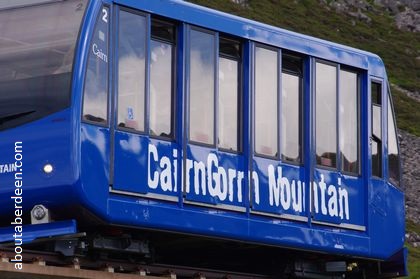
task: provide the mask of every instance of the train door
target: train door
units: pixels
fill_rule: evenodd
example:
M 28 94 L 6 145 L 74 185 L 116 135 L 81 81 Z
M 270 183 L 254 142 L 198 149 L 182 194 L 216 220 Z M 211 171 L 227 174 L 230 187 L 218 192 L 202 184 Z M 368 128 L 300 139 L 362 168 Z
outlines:
M 375 188 L 379 184 L 383 184 L 383 140 L 384 136 L 383 125 L 383 84 L 382 80 L 376 79 L 371 80 L 371 136 L 370 140 L 371 148 L 370 156 L 371 154 L 371 169 L 372 183 Z
M 387 216 L 387 210 L 389 206 L 387 204 L 388 197 L 384 194 L 389 191 L 385 181 L 385 165 L 384 150 L 385 129 L 386 121 L 384 124 L 385 106 L 386 99 L 384 97 L 384 80 L 375 77 L 371 77 L 370 86 L 370 111 L 371 109 L 370 116 L 370 149 L 369 153 L 370 167 L 370 183 L 369 194 L 370 202 L 374 208 L 373 212 L 383 217 Z M 383 232 L 382 227 L 384 224 L 380 218 L 376 220 L 375 219 L 376 225 L 371 227 L 371 232 L 372 234 L 378 231 Z
M 98 185 L 98 188 L 92 187 L 84 187 L 88 195 L 97 201 L 101 202 L 105 201 L 108 194 L 108 189 L 103 185 L 108 185 L 109 181 L 110 155 L 110 123 L 112 122 L 109 113 L 109 96 L 110 82 L 109 75 L 111 67 L 110 58 L 110 6 L 96 2 L 91 4 L 96 9 L 88 9 L 87 12 L 98 11 L 97 18 L 87 23 L 94 25 L 92 36 L 87 51 L 87 60 L 84 83 L 81 131 L 81 163 L 82 181 L 87 185 Z
M 320 60 L 314 60 L 314 83 L 313 94 L 315 95 L 313 104 L 314 108 L 313 120 L 314 130 L 314 151 L 315 155 L 314 162 L 313 179 L 311 183 L 311 209 L 312 223 L 362 231 L 366 229 L 365 219 L 366 201 L 366 172 L 361 170 L 364 165 L 361 160 L 362 148 L 366 147 L 365 141 L 366 127 L 360 123 L 366 123 L 366 98 L 362 97 L 367 95 L 363 71 Z
M 115 80 L 113 104 L 113 118 L 115 122 L 113 126 L 113 159 L 111 169 L 111 192 L 177 201 L 181 189 L 178 175 L 180 167 L 181 149 L 175 127 L 176 111 L 175 107 L 176 93 L 175 75 L 176 63 L 176 46 L 177 42 L 176 25 L 171 22 L 154 18 L 147 14 L 117 6 L 114 13 L 116 23 L 115 30 Z
M 305 179 L 306 170 L 303 165 L 303 119 L 304 115 L 303 104 L 303 68 L 304 58 L 296 55 L 283 52 L 276 48 L 258 44 L 254 46 L 253 57 L 254 62 L 253 87 L 253 148 L 251 182 L 251 207 L 252 213 L 283 218 L 296 221 L 307 221 L 308 212 L 306 200 L 307 194 Z
M 186 26 L 186 81 L 186 124 L 185 137 L 187 141 L 184 146 L 186 155 L 183 166 L 184 174 L 184 203 L 221 208 L 238 211 L 245 211 L 246 193 L 244 189 L 247 165 L 245 159 L 243 147 L 243 103 L 244 99 L 241 86 L 242 72 L 242 46 L 240 42 L 232 38 L 224 37 L 215 32 L 191 26 Z

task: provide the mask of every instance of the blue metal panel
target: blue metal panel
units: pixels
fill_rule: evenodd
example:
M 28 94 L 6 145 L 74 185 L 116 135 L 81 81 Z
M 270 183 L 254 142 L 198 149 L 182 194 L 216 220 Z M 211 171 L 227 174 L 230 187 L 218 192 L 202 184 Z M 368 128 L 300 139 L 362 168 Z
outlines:
M 0 173 L 0 210 L 2 218 L 8 218 L 6 214 L 14 212 L 15 206 L 15 200 L 10 198 L 15 195 L 15 173 L 21 173 L 22 181 L 21 191 L 23 212 L 28 212 L 36 204 L 41 202 L 47 206 L 56 206 L 70 202 L 66 197 L 72 197 L 71 186 L 75 180 L 73 165 L 71 159 L 70 114 L 68 109 L 63 111 L 50 115 L 42 119 L 5 131 L 0 132 L 0 165 L 5 165 Z M 19 168 L 15 168 L 15 141 L 21 142 L 22 150 L 21 154 L 23 158 L 17 162 L 23 165 Z M 47 163 L 53 165 L 53 173 L 47 174 L 42 170 Z
M 388 183 L 377 180 L 373 180 L 371 185 L 369 188 L 369 206 L 370 230 L 372 250 L 372 256 L 376 258 L 386 258 L 391 256 L 403 247 L 405 238 L 405 210 L 403 193 Z
M 192 145 L 187 145 L 187 151 L 186 174 L 185 179 L 186 183 L 185 190 L 185 194 L 186 200 L 198 202 L 211 205 L 223 205 L 244 207 L 244 196 L 248 195 L 245 186 L 244 179 L 246 174 L 243 156 L 240 155 L 214 151 L 214 149 L 201 147 Z
M 252 194 L 250 193 L 251 189 L 249 177 L 249 172 L 252 168 L 251 166 L 252 162 L 251 158 L 253 143 L 251 131 L 252 130 L 251 125 L 252 121 L 251 110 L 252 104 L 251 106 L 252 75 L 253 75 L 251 67 L 247 67 L 244 65 L 251 65 L 253 51 L 252 50 L 252 46 L 250 42 L 246 41 L 243 45 L 243 65 L 242 69 L 243 71 L 242 76 L 243 84 L 243 108 L 244 112 L 242 116 L 243 118 L 242 122 L 243 124 L 243 146 L 244 166 L 246 169 L 244 181 L 245 188 L 246 190 L 244 198 L 244 204 L 246 205 L 247 217 L 249 217 L 251 204 Z
M 76 233 L 77 231 L 76 220 L 70 220 L 68 221 L 59 221 L 50 223 L 30 225 L 23 225 L 21 230 L 22 234 L 15 231 L 16 227 L 12 227 L 0 228 L 0 243 L 7 242 L 15 242 L 14 235 L 18 234 L 16 238 L 22 239 L 22 244 L 27 244 L 37 239 L 42 238 L 61 236 Z
M 79 168 L 77 173 L 80 179 L 75 184 L 74 188 L 77 192 L 78 197 L 80 204 L 93 212 L 100 217 L 105 218 L 107 211 L 107 199 L 109 194 L 110 168 L 111 161 L 110 156 L 111 152 L 110 143 L 111 138 L 109 128 L 105 125 L 98 126 L 93 124 L 83 123 L 80 121 L 82 113 L 83 95 L 84 88 L 86 83 L 85 78 L 87 64 L 91 41 L 95 27 L 96 20 L 102 6 L 102 1 L 95 1 L 90 1 L 90 4 L 86 11 L 86 16 L 80 32 L 79 45 L 78 60 L 75 65 L 73 86 L 74 88 L 73 102 L 74 132 L 76 145 L 75 150 L 75 155 Z M 109 61 L 113 61 L 113 54 L 110 48 L 108 52 Z M 107 119 L 111 120 L 111 110 L 108 104 L 108 112 Z M 112 24 L 112 9 L 110 5 L 109 16 L 110 21 Z M 111 73 L 112 63 L 108 63 L 109 74 Z M 109 81 L 108 90 L 110 92 L 113 84 Z M 107 38 L 108 45 L 112 46 L 111 39 Z M 111 30 L 109 22 L 107 27 Z M 103 1 L 105 3 L 109 3 L 109 1 Z
M 308 183 L 305 183 L 305 168 L 297 166 L 282 164 L 277 161 L 269 159 L 255 157 L 253 163 L 253 170 L 256 175 L 252 177 L 258 177 L 258 179 L 253 179 L 253 194 L 252 207 L 253 211 L 260 212 L 270 213 L 278 215 L 289 215 L 288 218 L 295 218 L 301 221 L 307 221 L 308 210 L 306 201 L 310 195 L 307 194 L 309 188 Z
M 304 76 L 303 99 L 303 111 L 304 115 L 303 119 L 303 162 L 308 170 L 305 174 L 305 181 L 309 182 L 307 187 L 309 188 L 310 183 L 313 179 L 314 166 L 316 161 L 315 156 L 315 141 L 314 143 L 315 136 L 314 121 L 313 121 L 315 113 L 314 107 L 315 101 L 313 86 L 315 83 L 313 75 L 311 75 L 311 72 L 314 67 L 314 59 L 310 57 L 307 57 L 304 62 Z M 308 216 L 307 214 L 309 226 L 311 224 L 312 210 L 311 205 L 312 203 L 310 195 L 305 202 L 305 208 L 307 208 Z
M 139 200 L 133 201 L 118 197 L 112 197 L 109 202 L 110 221 L 114 223 L 165 230 L 173 230 L 181 232 L 233 239 L 265 244 L 309 250 L 366 257 L 371 257 L 370 238 L 365 235 L 343 230 L 327 230 L 323 228 L 316 229 L 307 227 L 304 223 L 297 223 L 288 221 L 272 220 L 262 217 L 255 216 L 251 219 L 244 218 L 245 213 L 229 213 L 218 210 L 195 207 L 185 205 L 182 209 L 172 205 L 159 203 L 148 200 Z
M 124 132 L 116 132 L 115 137 L 114 179 L 113 190 L 118 190 L 136 194 L 153 194 L 177 197 L 178 191 L 182 190 L 178 176 L 179 161 L 181 157 L 178 150 L 178 146 L 176 143 L 159 140 L 148 139 L 148 137 Z
M 322 169 L 315 169 L 314 174 L 314 180 L 312 185 L 313 205 L 313 213 L 314 221 L 319 221 L 362 230 L 365 230 L 365 225 L 364 214 L 366 207 L 363 201 L 366 199 L 364 197 L 365 189 L 362 178 L 353 176 L 339 174 L 338 172 Z
M 186 152 L 185 147 L 187 146 L 183 143 L 186 141 L 186 130 L 183 128 L 185 127 L 186 115 L 185 109 L 186 105 L 185 87 L 187 76 L 185 73 L 185 55 L 184 49 L 186 45 L 186 39 L 185 37 L 187 32 L 185 24 L 181 24 L 176 28 L 177 34 L 177 45 L 176 60 L 177 62 L 175 68 L 177 74 L 175 80 L 176 87 L 175 89 L 176 91 L 174 95 L 175 97 L 175 134 L 176 140 L 181 146 L 178 153 L 181 159 L 178 164 L 177 182 L 178 180 L 181 186 L 179 187 L 183 187 L 183 182 L 182 178 L 184 174 L 183 170 L 185 166 L 183 158 Z M 178 193 L 178 203 L 179 207 L 182 207 L 183 191 L 179 190 Z
M 81 179 L 76 188 L 82 204 L 92 210 L 97 214 L 101 216 L 106 216 L 107 208 L 106 206 L 108 197 L 109 185 L 110 157 L 110 136 L 109 129 L 105 127 L 101 127 L 90 124 L 82 123 L 81 128 L 81 151 L 82 155 L 80 164 L 81 172 Z

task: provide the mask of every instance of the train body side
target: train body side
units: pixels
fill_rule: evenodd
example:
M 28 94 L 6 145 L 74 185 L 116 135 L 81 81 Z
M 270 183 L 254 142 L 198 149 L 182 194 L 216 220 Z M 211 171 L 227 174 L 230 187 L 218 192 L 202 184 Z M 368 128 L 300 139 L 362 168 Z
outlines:
M 25 212 L 29 212 L 34 205 L 43 204 L 59 216 L 61 208 L 85 208 L 107 224 L 125 227 L 168 231 L 255 243 L 367 259 L 386 260 L 403 249 L 405 217 L 403 192 L 385 179 L 371 179 L 370 137 L 371 125 L 370 82 L 378 79 L 383 85 L 382 91 L 383 99 L 387 99 L 387 77 L 382 61 L 372 54 L 224 14 L 179 1 L 118 0 L 114 2 L 91 1 L 87 7 L 76 48 L 72 80 L 72 100 L 69 108 L 30 123 L 0 132 L 2 164 L 14 164 L 15 142 L 20 141 L 23 145 L 24 171 L 23 203 Z M 175 135 L 169 140 L 146 133 L 136 133 L 116 126 L 117 56 L 117 42 L 116 38 L 117 14 L 121 9 L 144 15 L 149 20 L 150 14 L 176 21 L 176 47 L 174 116 Z M 190 81 L 187 53 L 189 46 L 189 32 L 194 28 L 203 28 L 236 37 L 243 43 L 242 102 L 243 113 L 242 150 L 236 153 L 190 142 L 186 131 L 189 124 L 187 106 L 189 101 L 187 91 Z M 303 153 L 302 164 L 292 164 L 278 160 L 256 156 L 253 150 L 254 134 L 253 118 L 254 90 L 253 84 L 255 49 L 258 44 L 266 44 L 276 48 L 295 52 L 305 57 L 303 67 L 305 74 L 303 98 Z M 360 74 L 360 175 L 355 176 L 329 169 L 317 167 L 314 152 L 314 120 L 314 77 L 313 70 L 318 60 L 328 61 L 357 69 Z M 97 22 L 106 8 L 109 24 L 108 52 L 103 51 L 109 71 L 107 121 L 100 124 L 82 119 L 83 107 L 83 92 L 87 86 L 85 76 L 90 53 L 95 51 L 91 44 Z M 1 173 L 0 199 L 9 201 L 0 205 L 3 221 L 14 213 L 14 200 L 10 198 L 14 191 L 15 171 Z M 54 165 L 54 171 L 48 175 L 42 170 L 46 164 Z M 384 120 L 391 108 L 384 103 L 382 114 Z M 383 147 L 383 155 L 387 152 L 386 140 Z

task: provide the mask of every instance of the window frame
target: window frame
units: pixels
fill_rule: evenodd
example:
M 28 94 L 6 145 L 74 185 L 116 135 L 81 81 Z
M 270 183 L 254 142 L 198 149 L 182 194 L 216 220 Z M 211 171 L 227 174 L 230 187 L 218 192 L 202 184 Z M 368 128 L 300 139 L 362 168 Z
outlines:
M 305 63 L 305 57 L 302 55 L 296 54 L 283 50 L 281 54 L 281 59 L 288 57 L 294 59 L 299 59 L 301 62 L 301 73 L 283 67 L 283 61 L 281 62 L 280 83 L 280 108 L 279 115 L 280 113 L 279 128 L 280 136 L 279 140 L 280 144 L 280 161 L 291 165 L 300 166 L 304 165 L 305 152 L 304 143 L 305 130 L 304 123 L 304 93 L 305 87 L 304 83 Z M 283 83 L 282 74 L 284 73 L 296 76 L 299 78 L 299 96 L 298 100 L 299 104 L 298 108 L 299 110 L 299 117 L 298 121 L 299 125 L 299 158 L 297 161 L 285 159 L 282 158 L 281 140 L 282 124 L 281 118 L 282 92 L 282 87 Z
M 96 30 L 97 24 L 101 17 L 101 13 L 104 7 L 108 9 L 108 20 L 107 24 L 108 38 L 107 46 L 108 50 L 107 76 L 107 89 L 106 91 L 107 95 L 106 99 L 107 103 L 106 115 L 107 117 L 104 122 L 95 121 L 93 120 L 85 119 L 84 115 L 85 99 L 85 95 L 86 83 L 89 59 L 92 52 L 88 51 L 85 57 L 85 62 L 83 74 L 83 88 L 82 92 L 80 117 L 81 123 L 91 124 L 97 126 L 101 127 L 106 128 L 110 127 L 111 119 L 110 113 L 111 107 L 110 103 L 111 93 L 113 86 L 111 82 L 111 76 L 113 73 L 112 69 L 113 65 L 112 59 L 110 59 L 113 54 L 112 46 L 111 41 L 112 40 L 110 36 L 114 20 L 113 19 L 111 7 L 109 4 L 102 4 L 100 9 L 97 11 L 95 23 L 92 29 L 92 33 L 89 39 L 89 49 L 91 48 L 94 35 L 94 31 Z M 76 56 L 75 53 L 74 60 Z
M 253 151 L 253 156 L 268 159 L 280 161 L 281 157 L 280 132 L 281 128 L 280 125 L 281 115 L 280 111 L 281 105 L 280 101 L 281 89 L 282 53 L 282 49 L 277 47 L 261 43 L 255 42 L 253 45 L 252 52 L 253 60 L 251 65 L 252 69 L 252 116 L 252 137 L 253 141 L 252 145 Z M 276 67 L 277 69 L 277 104 L 277 116 L 276 120 L 277 134 L 277 145 L 276 143 L 277 152 L 274 156 L 258 153 L 256 150 L 256 111 L 256 97 L 257 93 L 256 86 L 256 73 L 257 71 L 256 64 L 257 59 L 256 54 L 256 48 L 261 48 L 267 50 L 275 52 L 277 55 Z
M 217 108 L 216 103 L 218 100 L 218 50 L 219 46 L 218 32 L 208 29 L 200 27 L 193 25 L 187 25 L 187 32 L 186 36 L 187 40 L 185 52 L 186 52 L 185 58 L 186 62 L 185 69 L 186 67 L 186 93 L 187 97 L 186 114 L 186 118 L 187 124 L 185 128 L 187 137 L 187 143 L 190 144 L 217 149 L 217 123 L 218 119 L 217 114 Z M 213 129 L 212 144 L 191 140 L 191 123 L 190 119 L 191 115 L 191 31 L 195 31 L 204 33 L 212 35 L 214 38 L 214 47 L 213 51 L 214 57 L 214 76 L 213 107 Z
M 119 131 L 127 132 L 132 134 L 143 135 L 149 135 L 149 113 L 148 108 L 149 96 L 148 92 L 149 92 L 150 75 L 149 71 L 150 57 L 150 42 L 151 38 L 150 33 L 151 24 L 150 19 L 151 15 L 145 12 L 129 8 L 122 6 L 118 6 L 118 9 L 116 10 L 115 39 L 114 37 L 115 43 L 115 67 L 114 71 L 115 79 L 114 77 L 115 103 L 115 129 Z M 118 64 L 119 60 L 119 44 L 120 34 L 119 30 L 120 24 L 120 12 L 122 11 L 127 12 L 137 16 L 141 16 L 146 19 L 145 52 L 146 53 L 145 60 L 145 65 L 144 106 L 143 110 L 144 116 L 144 130 L 138 130 L 119 126 L 118 120 L 118 116 L 119 94 L 119 68 Z
M 176 123 L 176 117 L 177 113 L 176 109 L 177 87 L 176 75 L 177 77 L 177 65 L 178 61 L 177 57 L 178 33 L 177 23 L 170 20 L 166 20 L 160 17 L 151 15 L 149 18 L 150 30 L 149 28 L 150 36 L 148 46 L 148 50 L 149 64 L 147 65 L 148 75 L 148 91 L 147 93 L 149 101 L 147 104 L 148 108 L 147 115 L 148 128 L 147 133 L 151 138 L 160 140 L 164 140 L 174 142 L 177 136 Z M 151 48 L 150 46 L 152 41 L 160 42 L 165 43 L 172 46 L 171 55 L 172 55 L 171 64 L 172 69 L 171 74 L 171 136 L 152 135 L 150 132 L 150 113 L 151 109 L 150 102 L 150 87 L 151 75 L 150 64 Z M 173 41 L 168 40 L 159 37 L 153 36 L 152 29 L 153 22 L 154 20 L 172 25 L 174 33 Z
M 371 179 L 384 180 L 384 139 L 384 110 L 383 103 L 384 99 L 383 95 L 384 89 L 384 81 L 381 79 L 373 77 L 370 77 L 369 82 L 370 99 L 369 97 L 370 108 L 371 128 L 369 132 L 370 150 L 369 155 L 370 162 L 370 167 Z M 380 121 L 381 137 L 378 142 L 374 139 L 373 130 L 373 106 L 377 106 L 380 107 Z M 378 153 L 380 156 L 380 176 L 374 175 L 373 172 L 373 165 L 372 142 L 374 141 L 380 143 L 378 147 Z M 372 102 L 373 93 L 372 88 L 373 83 L 374 83 L 380 86 L 380 98 L 381 104 L 377 104 Z
M 339 157 L 338 155 L 339 161 L 339 168 L 337 168 L 340 173 L 350 176 L 360 177 L 362 173 L 362 167 L 361 160 L 362 156 L 361 149 L 361 132 L 362 134 L 361 127 L 361 103 L 362 81 L 361 83 L 362 76 L 362 72 L 355 68 L 343 65 L 339 65 L 339 72 L 342 70 L 356 74 L 357 82 L 356 102 L 357 108 L 357 160 L 358 168 L 357 172 L 351 172 L 343 170 L 343 167 L 341 163 L 341 152 L 340 145 L 338 151 Z M 341 120 L 339 116 L 339 110 L 337 110 L 338 120 L 338 128 L 340 128 L 340 122 Z M 340 130 L 338 130 L 338 146 L 340 143 Z M 338 91 L 338 105 L 340 101 L 340 91 Z M 340 85 L 340 79 L 341 75 L 339 75 L 338 82 L 339 87 Z
M 362 87 L 361 89 L 363 72 L 361 69 L 323 59 L 315 58 L 313 65 L 313 88 L 315 95 L 314 101 L 313 126 L 315 131 L 314 135 L 315 149 L 314 157 L 315 168 L 322 169 L 331 171 L 335 171 L 341 174 L 354 177 L 362 177 L 362 161 L 361 144 L 362 128 L 360 123 L 361 117 L 361 97 Z M 317 119 L 316 114 L 316 79 L 317 75 L 316 68 L 316 63 L 321 63 L 327 65 L 336 67 L 336 116 L 336 162 L 335 166 L 331 167 L 319 164 L 318 163 L 316 157 L 316 133 L 317 135 L 316 124 Z M 341 95 L 340 89 L 341 77 L 341 70 L 356 74 L 357 78 L 357 91 L 356 95 L 357 109 L 357 148 L 358 170 L 357 172 L 351 172 L 343 170 L 341 160 L 340 136 L 341 132 L 340 127 L 341 127 L 340 110 L 339 110 Z
M 122 6 L 118 6 L 115 12 L 116 16 L 115 25 L 115 39 L 116 45 L 114 50 L 116 59 L 113 73 L 115 77 L 114 88 L 115 92 L 114 96 L 115 108 L 115 129 L 120 131 L 138 135 L 147 136 L 154 139 L 163 140 L 174 142 L 177 136 L 176 125 L 176 92 L 177 56 L 177 51 L 176 47 L 178 43 L 178 26 L 174 21 L 156 16 L 152 15 L 152 14 Z M 118 89 L 119 79 L 119 73 L 118 60 L 120 32 L 119 33 L 120 21 L 120 11 L 130 13 L 133 15 L 144 17 L 146 21 L 145 48 L 145 62 L 144 109 L 144 130 L 139 130 L 118 126 L 118 101 L 119 93 Z M 172 46 L 171 55 L 172 55 L 171 66 L 172 66 L 171 81 L 171 136 L 169 137 L 157 135 L 152 135 L 150 132 L 150 88 L 151 72 L 150 68 L 151 44 L 152 40 L 157 42 L 161 42 Z M 151 29 L 153 20 L 158 21 L 172 25 L 174 30 L 174 40 L 172 41 L 157 37 L 152 35 Z
M 231 38 L 230 36 L 219 33 L 218 45 L 217 66 L 217 72 L 219 72 L 219 59 L 222 58 L 231 60 L 237 62 L 238 71 L 237 84 L 237 146 L 237 150 L 233 150 L 220 147 L 218 142 L 219 136 L 219 121 L 217 124 L 217 141 L 216 146 L 217 150 L 224 152 L 238 155 L 243 153 L 243 125 L 244 121 L 243 104 L 244 104 L 243 97 L 243 65 L 244 49 L 242 40 Z M 220 52 L 220 37 L 224 40 L 230 41 L 234 43 L 238 43 L 240 48 L 239 53 L 239 57 L 237 57 Z M 217 116 L 216 114 L 217 121 L 219 120 L 219 108 L 218 104 L 219 100 L 219 76 L 217 73 L 217 105 L 216 103 L 217 111 Z
M 339 82 L 340 76 L 339 72 L 340 70 L 339 63 L 337 63 L 323 59 L 315 58 L 313 65 L 313 88 L 312 88 L 314 96 L 313 101 L 314 110 L 313 115 L 314 115 L 313 119 L 314 139 L 314 164 L 315 168 L 324 169 L 326 170 L 339 172 L 339 160 L 340 162 L 339 153 L 339 109 L 338 111 L 339 101 L 338 97 L 339 93 Z M 317 121 L 316 90 L 316 82 L 317 74 L 316 67 L 317 63 L 320 63 L 326 65 L 335 67 L 336 77 L 335 94 L 336 98 L 335 107 L 336 111 L 335 112 L 336 125 L 335 130 L 336 136 L 335 151 L 336 161 L 335 166 L 327 166 L 318 164 L 317 159 L 317 144 L 316 140 L 317 132 L 316 126 Z

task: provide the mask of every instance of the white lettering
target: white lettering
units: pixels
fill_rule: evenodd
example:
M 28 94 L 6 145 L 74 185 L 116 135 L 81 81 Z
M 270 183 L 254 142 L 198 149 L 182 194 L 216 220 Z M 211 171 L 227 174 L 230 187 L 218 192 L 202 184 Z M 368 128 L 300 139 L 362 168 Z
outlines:
M 161 176 L 160 174 L 160 179 L 161 187 L 163 191 L 172 191 L 172 183 L 171 174 L 172 176 L 171 167 L 171 163 L 168 157 L 165 156 L 164 155 L 160 161 L 160 166 L 162 169 Z
M 158 161 L 158 154 L 156 146 L 152 145 L 154 144 L 149 144 L 148 147 L 148 184 L 149 188 L 154 189 L 156 189 L 158 186 L 159 180 L 157 171 L 154 171 L 153 175 L 153 179 L 150 174 L 151 170 L 151 157 L 153 156 L 154 163 Z
M 205 165 L 204 163 L 200 161 L 201 162 L 194 162 L 194 186 L 195 194 L 198 195 L 200 194 L 199 190 L 201 185 L 202 192 L 202 195 L 206 196 L 206 181 L 205 176 L 206 170 Z M 201 176 L 201 181 L 200 179 Z
M 3 173 L 8 173 L 15 172 L 17 171 L 17 167 L 20 167 L 15 165 L 17 164 L 0 164 L 0 174 Z M 21 166 L 21 161 L 20 161 L 15 162 Z M 21 159 L 22 155 L 19 154 Z
M 324 175 L 321 174 L 321 181 L 319 183 L 319 188 L 321 191 L 321 211 L 323 215 L 327 215 L 327 210 L 325 197 L 326 187 L 326 183 L 324 181 Z
M 260 202 L 260 197 L 259 192 L 260 194 L 259 187 L 259 179 L 258 175 L 256 171 L 253 171 L 252 174 L 252 178 L 254 189 L 254 200 L 256 204 L 259 204 Z
M 289 179 L 288 179 L 281 174 L 283 174 L 282 167 L 277 167 L 277 179 L 276 179 L 274 170 L 274 166 L 270 165 L 268 168 L 269 186 L 269 201 L 270 205 L 280 206 L 285 210 L 289 210 L 292 205 L 294 210 L 298 212 L 302 212 L 302 203 L 303 199 L 302 195 L 301 182 L 299 181 L 297 182 L 294 180 L 290 183 Z M 296 183 L 298 185 L 297 196 L 296 193 Z
M 194 195 L 207 196 L 214 198 L 221 202 L 243 203 L 243 182 L 245 178 L 244 172 L 231 168 L 225 168 L 219 161 L 217 153 L 209 153 L 205 161 L 186 159 L 185 164 L 186 171 L 185 193 L 190 195 L 192 186 Z M 272 207 L 279 207 L 284 211 L 299 213 L 305 212 L 305 183 L 298 179 L 290 179 L 282 174 L 286 173 L 281 166 L 274 167 L 271 163 L 267 169 L 268 197 L 261 197 L 258 172 L 254 171 L 247 173 L 251 181 L 250 201 L 257 206 L 264 200 Z M 320 174 L 319 181 L 313 181 L 309 187 L 310 191 L 309 204 L 313 213 L 343 219 L 350 220 L 349 203 L 349 194 L 338 177 L 337 185 L 327 183 L 324 174 Z M 156 146 L 149 142 L 148 155 L 148 168 L 147 172 L 149 189 L 166 192 L 177 192 L 177 185 L 178 151 L 173 149 L 170 156 L 164 156 L 160 157 Z M 12 197 L 18 205 L 20 197 Z M 5 170 L 4 165 L 0 165 L 0 171 Z M 183 174 L 180 179 L 184 180 Z
M 328 212 L 331 217 L 338 216 L 338 210 L 337 201 L 338 203 L 337 194 L 337 190 L 335 186 L 334 185 L 330 185 L 328 188 L 328 194 L 330 197 L 328 203 Z
M 101 50 L 103 49 L 99 49 L 96 43 L 95 42 L 92 46 L 92 50 L 95 56 L 96 56 L 100 59 L 107 63 L 108 63 L 108 58 L 106 54 Z

